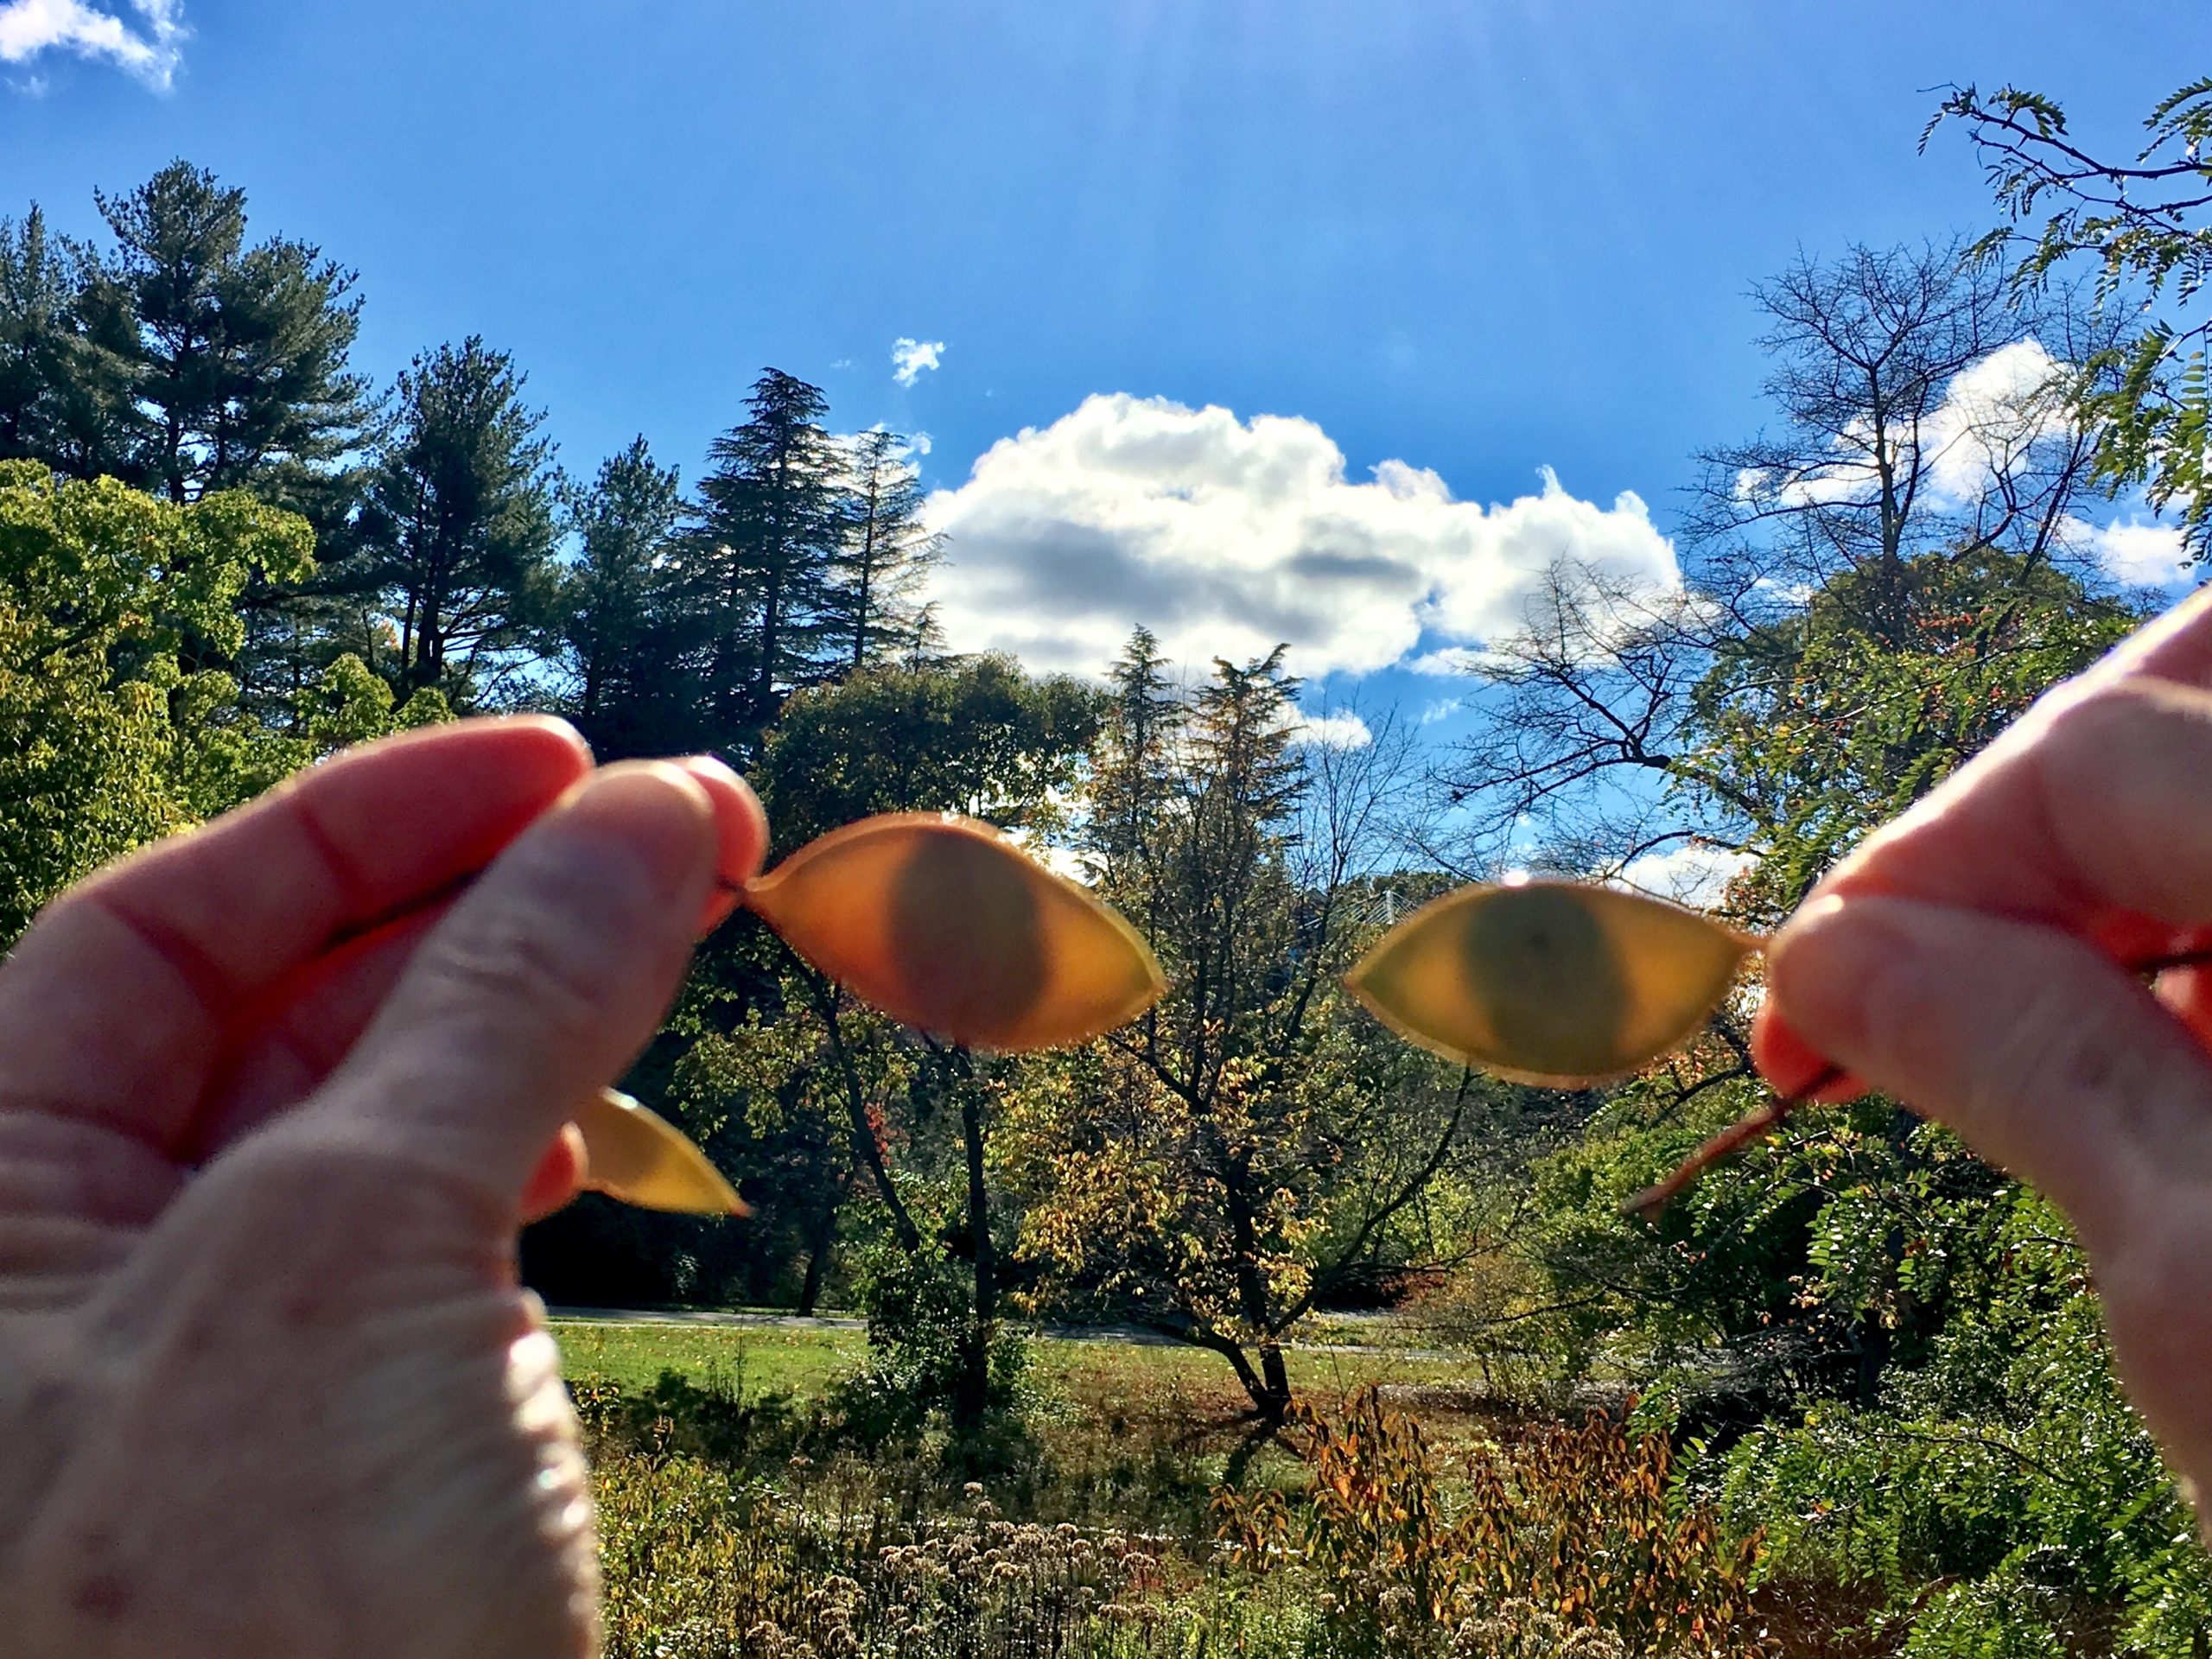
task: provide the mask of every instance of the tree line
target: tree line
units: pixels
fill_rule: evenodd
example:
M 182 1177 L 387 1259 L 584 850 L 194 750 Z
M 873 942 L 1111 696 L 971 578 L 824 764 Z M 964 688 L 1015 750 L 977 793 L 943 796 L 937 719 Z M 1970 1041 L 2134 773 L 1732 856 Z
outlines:
M 928 658 L 938 644 L 919 583 L 938 548 L 922 521 L 918 469 L 906 440 L 887 430 L 833 435 L 821 389 L 776 369 L 765 371 L 689 493 L 641 436 L 583 479 L 563 474 L 513 358 L 475 335 L 423 351 L 379 393 L 351 364 L 362 304 L 355 274 L 295 238 L 250 238 L 245 193 L 179 161 L 127 194 L 97 197 L 104 240 L 55 236 L 39 207 L 0 226 L 0 458 L 36 461 L 66 480 L 112 479 L 179 506 L 233 490 L 302 516 L 315 533 L 314 569 L 283 580 L 262 570 L 240 600 L 247 634 L 235 648 L 198 640 L 194 661 L 232 675 L 243 709 L 282 727 L 302 685 L 340 656 L 353 656 L 404 697 L 430 690 L 457 710 L 558 703 L 607 756 L 715 747 L 749 756 L 791 692 L 883 660 Z

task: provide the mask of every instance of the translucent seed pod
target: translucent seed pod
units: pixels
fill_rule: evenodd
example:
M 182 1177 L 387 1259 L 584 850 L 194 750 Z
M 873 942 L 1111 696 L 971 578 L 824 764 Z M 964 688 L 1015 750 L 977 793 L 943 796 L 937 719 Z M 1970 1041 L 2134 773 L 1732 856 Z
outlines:
M 950 815 L 913 814 L 874 817 L 819 837 L 746 888 L 746 901 L 807 962 L 867 1004 L 903 1023 L 954 1043 L 1006 1053 L 1077 1044 L 1132 1020 L 1161 995 L 1166 982 L 1151 950 L 1123 918 L 1083 888 L 1044 868 L 993 826 Z
M 1407 1039 L 1446 1057 L 1541 1087 L 1581 1087 L 1632 1073 L 1687 1040 L 1710 1018 L 1756 940 L 1675 905 L 1605 887 L 1533 880 L 1513 885 L 1465 887 L 1422 907 L 1390 931 L 1353 969 L 1346 982 L 1372 1012 Z
M 588 1102 L 575 1116 L 588 1156 L 586 1186 L 631 1205 L 667 1212 L 702 1215 L 745 1215 L 748 1209 L 734 1188 L 692 1141 L 672 1125 L 628 1096 L 607 1089 Z

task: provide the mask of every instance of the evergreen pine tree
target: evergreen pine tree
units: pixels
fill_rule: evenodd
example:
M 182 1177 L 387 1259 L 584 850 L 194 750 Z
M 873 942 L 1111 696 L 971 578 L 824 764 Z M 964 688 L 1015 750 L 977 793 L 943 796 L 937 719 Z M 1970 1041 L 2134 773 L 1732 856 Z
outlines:
M 86 251 L 49 235 L 42 211 L 34 203 L 22 222 L 0 220 L 0 459 L 36 459 L 62 474 L 86 480 L 129 469 L 124 449 L 130 391 L 129 349 L 135 341 L 124 296 Z
M 359 300 L 350 295 L 354 277 L 304 243 L 280 238 L 247 245 L 245 193 L 220 186 L 212 174 L 177 161 L 125 197 L 96 199 L 118 245 L 104 271 L 128 305 L 137 481 L 181 503 L 223 488 L 248 487 L 283 505 L 315 505 L 315 480 L 359 445 L 368 423 L 367 385 L 346 363 L 358 328 Z
M 521 403 L 523 380 L 510 356 L 474 337 L 417 357 L 397 381 L 397 427 L 374 464 L 362 521 L 364 550 L 349 573 L 356 590 L 377 596 L 396 630 L 396 659 L 380 665 L 404 690 L 436 686 L 460 705 L 498 697 L 502 675 L 536 652 L 553 616 L 556 530 L 550 443 L 537 435 L 544 417 Z
M 828 643 L 841 670 L 856 671 L 878 661 L 894 660 L 910 646 L 924 620 L 918 594 L 930 568 L 940 556 L 942 538 L 930 532 L 922 521 L 923 493 L 907 439 L 879 426 L 851 441 L 844 544 L 833 566 L 833 581 L 826 598 Z
M 820 389 L 772 367 L 753 385 L 747 420 L 713 443 L 686 551 L 690 593 L 702 632 L 703 708 L 716 741 L 749 747 L 793 689 L 821 680 L 834 565 L 841 557 L 847 521 L 845 458 L 842 448 L 820 423 L 828 406 Z
M 642 435 L 603 463 L 589 486 L 571 486 L 563 491 L 563 522 L 577 543 L 576 559 L 563 575 L 559 626 L 569 683 L 565 702 L 571 717 L 601 758 L 672 752 L 680 747 L 690 699 L 681 648 L 687 619 L 677 607 L 672 554 L 683 508 L 676 468 L 658 466 Z

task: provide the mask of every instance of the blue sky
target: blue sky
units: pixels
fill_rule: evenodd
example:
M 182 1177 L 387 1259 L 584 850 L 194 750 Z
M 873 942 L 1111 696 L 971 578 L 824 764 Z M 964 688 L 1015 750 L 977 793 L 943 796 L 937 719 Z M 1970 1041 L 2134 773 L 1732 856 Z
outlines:
M 1298 630 L 1306 663 L 1389 700 L 1437 694 L 1408 664 L 1503 614 L 1521 545 L 1591 545 L 1631 565 L 1658 561 L 1691 452 L 1755 430 L 1760 367 L 1746 286 L 1795 253 L 1984 228 L 1991 207 L 1962 137 L 1914 147 L 1942 82 L 2017 80 L 2060 95 L 2082 130 L 2124 143 L 2152 100 L 2205 63 L 2176 59 L 2187 7 L 2123 0 L 1826 5 L 1641 0 L 995 0 L 482 3 L 478 0 L 0 0 L 0 212 L 37 199 L 65 228 L 91 230 L 92 188 L 124 189 L 179 155 L 247 189 L 257 230 L 308 238 L 360 272 L 363 365 L 385 378 L 416 349 L 475 331 L 517 355 L 569 467 L 584 471 L 639 430 L 690 476 L 764 363 L 822 383 L 838 425 L 923 431 L 953 541 L 954 614 L 969 643 L 1014 644 L 1041 665 L 1075 665 L 1141 619 L 1194 652 Z M 1417 565 L 1452 589 L 1382 597 L 1356 566 L 1429 537 Z M 940 347 L 901 385 L 893 359 L 899 340 Z M 1072 531 L 1025 543 L 1043 518 Z

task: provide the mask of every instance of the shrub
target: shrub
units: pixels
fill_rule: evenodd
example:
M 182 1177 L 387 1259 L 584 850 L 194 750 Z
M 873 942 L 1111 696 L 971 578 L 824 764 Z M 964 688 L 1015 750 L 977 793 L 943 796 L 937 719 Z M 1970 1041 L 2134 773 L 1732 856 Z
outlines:
M 1309 1467 L 1306 1491 L 1294 1500 L 1278 1491 L 1220 1495 L 1217 1525 L 1240 1561 L 1256 1570 L 1296 1563 L 1327 1586 L 1322 1603 L 1338 1652 L 1402 1655 L 1568 1651 L 1545 1632 L 1552 1622 L 1581 1645 L 1573 1651 L 1707 1656 L 1728 1659 L 1770 1651 L 1753 1629 L 1748 1593 L 1758 1539 L 1727 1542 L 1707 1510 L 1669 1506 L 1671 1452 L 1662 1435 L 1635 1435 L 1599 1415 L 1582 1425 L 1537 1427 L 1511 1446 L 1475 1452 L 1455 1471 L 1437 1459 L 1418 1424 L 1385 1408 L 1370 1389 L 1336 1422 L 1306 1411 L 1298 1420 Z

